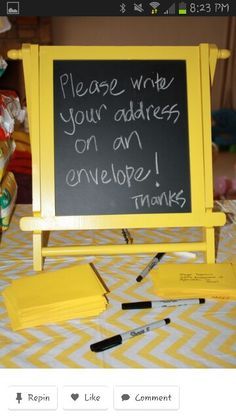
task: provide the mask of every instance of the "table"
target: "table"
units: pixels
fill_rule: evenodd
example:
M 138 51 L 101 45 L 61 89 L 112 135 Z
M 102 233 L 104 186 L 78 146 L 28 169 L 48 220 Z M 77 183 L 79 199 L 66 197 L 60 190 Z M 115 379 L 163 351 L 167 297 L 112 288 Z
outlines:
M 89 318 L 83 321 L 77 319 L 63 323 L 45 325 L 16 332 L 12 332 L 2 297 L 0 295 L 0 367 L 5 368 L 188 368 L 236 368 L 236 302 L 228 302 L 209 300 L 204 305 L 196 306 L 164 308 L 160 310 L 121 311 L 121 302 L 156 298 L 152 292 L 152 283 L 149 275 L 140 285 L 135 281 L 136 277 L 150 260 L 152 255 L 136 255 L 134 256 L 120 256 L 88 257 L 81 259 L 75 257 L 47 259 L 45 263 L 45 269 L 52 270 L 79 263 L 92 261 L 111 292 L 108 295 L 109 304 L 107 310 L 97 318 Z M 32 264 L 32 234 L 19 230 L 19 221 L 21 217 L 31 214 L 31 205 L 17 205 L 9 229 L 1 236 L 0 265 L 0 292 L 13 281 L 25 275 L 34 275 Z M 108 337 L 169 316 L 172 321 L 170 325 L 127 341 L 118 347 L 97 354 L 90 351 L 90 344 Z M 66 232 L 53 232 L 50 237 L 50 244 L 55 245 L 64 243 L 68 244 L 115 243 L 125 243 L 120 230 L 100 231 Z M 217 262 L 236 262 L 236 225 L 231 222 L 215 232 L 218 244 L 217 255 Z M 162 230 L 143 230 L 131 230 L 135 243 L 170 241 L 179 241 L 180 229 Z M 196 228 L 181 229 L 181 240 L 199 240 L 201 232 Z M 181 254 L 169 254 L 164 257 L 161 263 L 184 263 L 187 259 Z M 236 215 L 236 201 L 224 202 L 227 211 Z M 202 262 L 202 256 L 199 252 L 193 262 Z

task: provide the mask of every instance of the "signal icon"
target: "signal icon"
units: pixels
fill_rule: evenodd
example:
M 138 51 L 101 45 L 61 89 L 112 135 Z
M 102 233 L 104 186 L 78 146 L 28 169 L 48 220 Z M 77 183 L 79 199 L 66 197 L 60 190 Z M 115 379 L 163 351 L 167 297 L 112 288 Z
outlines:
M 151 14 L 157 14 L 158 10 L 159 9 L 157 9 L 160 4 L 159 2 L 152 2 L 148 4 L 150 5 L 152 9 Z
M 175 3 L 174 3 L 163 13 L 166 15 L 175 15 L 176 11 Z

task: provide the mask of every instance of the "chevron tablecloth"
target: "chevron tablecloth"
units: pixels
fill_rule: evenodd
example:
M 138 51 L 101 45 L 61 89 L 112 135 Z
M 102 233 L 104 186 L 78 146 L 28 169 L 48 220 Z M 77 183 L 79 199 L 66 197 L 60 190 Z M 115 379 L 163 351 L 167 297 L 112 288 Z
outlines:
M 153 255 L 138 255 L 136 256 L 93 257 L 80 259 L 74 257 L 47 259 L 45 263 L 45 269 L 54 270 L 70 265 L 92 260 L 110 291 L 108 295 L 109 303 L 108 309 L 97 318 L 91 318 L 81 321 L 77 319 L 59 324 L 50 324 L 40 327 L 26 329 L 16 333 L 11 330 L 7 313 L 0 293 L 0 368 L 155 368 L 236 368 L 236 302 L 228 302 L 209 300 L 204 305 L 146 310 L 121 311 L 121 302 L 148 299 L 154 299 L 151 280 L 149 276 L 139 284 L 135 281 L 136 277 L 150 260 Z M 31 207 L 26 205 L 17 205 L 9 230 L 2 234 L 0 254 L 0 292 L 13 281 L 24 275 L 35 275 L 32 266 L 32 234 L 19 230 L 19 221 L 22 216 L 31 214 Z M 125 243 L 120 230 L 108 230 L 110 231 L 53 232 L 50 237 L 50 244 L 57 245 L 67 244 L 112 243 Z M 90 351 L 90 344 L 108 337 L 169 316 L 172 321 L 168 326 L 129 340 L 117 347 L 97 354 Z M 135 243 L 148 242 L 179 241 L 180 235 L 183 241 L 200 239 L 201 231 L 195 228 L 190 229 L 152 230 L 131 230 Z M 217 262 L 236 262 L 236 225 L 230 222 L 220 229 L 216 229 L 217 246 Z M 183 263 L 192 259 L 186 259 L 184 254 L 171 254 L 164 257 L 161 263 Z M 236 213 L 236 200 L 224 204 L 229 213 Z M 193 261 L 197 263 L 203 261 L 200 252 Z

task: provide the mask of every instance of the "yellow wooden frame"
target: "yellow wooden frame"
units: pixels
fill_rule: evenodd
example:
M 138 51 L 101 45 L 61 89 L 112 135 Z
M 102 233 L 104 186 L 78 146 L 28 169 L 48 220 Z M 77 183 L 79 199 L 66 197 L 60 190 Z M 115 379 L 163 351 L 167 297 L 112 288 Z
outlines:
M 213 200 L 211 133 L 210 83 L 213 79 L 217 58 L 227 58 L 230 53 L 226 50 L 218 50 L 216 46 L 205 44 L 191 47 L 123 46 L 41 46 L 26 44 L 19 50 L 11 50 L 8 54 L 10 58 L 23 60 L 29 118 L 30 134 L 32 150 L 33 184 L 33 217 L 25 217 L 21 219 L 20 225 L 23 230 L 33 231 L 33 247 L 34 269 L 42 270 L 43 256 L 72 255 L 136 253 L 152 253 L 160 251 L 178 251 L 187 250 L 204 251 L 206 255 L 206 262 L 211 263 L 215 262 L 214 226 L 224 225 L 225 217 L 223 213 L 212 213 Z M 105 60 L 186 60 L 189 140 L 191 201 L 192 213 L 160 214 L 143 214 L 80 216 L 55 216 L 54 143 L 53 90 L 53 60 Z M 139 245 L 84 246 L 48 247 L 46 241 L 48 231 L 59 230 L 110 229 L 135 228 L 189 227 L 196 226 L 204 228 L 204 241 L 196 243 L 168 243 L 160 245 L 153 245 L 149 244 Z

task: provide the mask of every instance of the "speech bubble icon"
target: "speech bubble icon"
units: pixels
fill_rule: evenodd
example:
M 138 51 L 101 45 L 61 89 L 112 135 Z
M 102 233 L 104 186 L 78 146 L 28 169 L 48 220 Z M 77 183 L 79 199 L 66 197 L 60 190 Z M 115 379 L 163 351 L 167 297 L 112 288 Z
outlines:
M 121 397 L 122 401 L 129 400 L 130 398 L 131 397 L 127 394 L 123 394 Z

